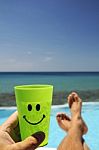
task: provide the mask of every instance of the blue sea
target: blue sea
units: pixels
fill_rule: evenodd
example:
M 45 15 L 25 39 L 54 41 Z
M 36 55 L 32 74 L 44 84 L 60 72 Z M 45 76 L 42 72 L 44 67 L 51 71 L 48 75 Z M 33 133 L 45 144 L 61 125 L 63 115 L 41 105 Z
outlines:
M 14 90 L 14 86 L 18 85 L 29 84 L 52 84 L 54 87 L 54 91 L 60 91 L 85 91 L 86 94 L 87 92 L 86 91 L 91 91 L 91 93 L 89 92 L 93 98 L 93 102 L 96 94 L 99 100 L 99 72 L 21 72 L 23 73 L 17 72 L 5 72 L 7 73 L 2 72 L 1 74 L 0 72 L 0 92 L 3 93 L 12 93 Z M 97 103 L 92 103 L 95 105 L 90 104 L 90 103 L 86 105 L 84 105 L 82 113 L 84 118 L 84 119 L 88 125 L 89 131 L 88 129 L 88 133 L 85 137 L 86 142 L 87 142 L 91 149 L 97 150 L 99 146 L 98 134 L 95 133 L 99 133 L 99 129 L 97 125 L 99 121 L 99 120 L 97 116 L 99 116 L 99 105 L 98 107 Z M 52 125 L 50 125 L 49 145 L 51 147 L 57 147 L 57 146 L 61 140 L 63 133 L 57 125 L 56 122 L 55 117 L 58 111 L 59 112 L 65 112 L 66 111 L 62 110 L 57 109 L 57 111 L 55 110 L 52 111 L 51 117 L 51 121 Z M 7 119 L 2 112 L 0 112 L 1 116 L 1 120 L 0 118 L 1 123 L 5 121 Z M 53 136 L 57 140 L 53 143 L 52 139 L 51 137 Z M 9 112 L 4 111 L 6 115 L 10 115 Z M 55 122 L 54 126 L 53 124 L 53 118 Z M 67 112 L 65 113 L 68 113 L 68 111 L 65 107 L 65 109 Z M 54 136 L 51 134 L 54 133 Z
M 10 93 L 14 91 L 14 86 L 18 85 L 31 84 L 52 84 L 54 87 L 54 91 L 74 91 L 79 90 L 84 91 L 91 90 L 99 90 L 99 72 L 0 72 L 0 93 Z

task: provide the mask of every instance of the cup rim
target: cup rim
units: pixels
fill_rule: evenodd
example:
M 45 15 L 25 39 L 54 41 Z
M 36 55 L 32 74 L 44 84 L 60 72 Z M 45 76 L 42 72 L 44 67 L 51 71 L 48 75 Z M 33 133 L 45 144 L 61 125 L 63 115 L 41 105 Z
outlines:
M 19 85 L 14 87 L 15 90 L 31 90 L 44 89 L 53 88 L 53 85 L 47 84 L 32 84 L 30 85 Z

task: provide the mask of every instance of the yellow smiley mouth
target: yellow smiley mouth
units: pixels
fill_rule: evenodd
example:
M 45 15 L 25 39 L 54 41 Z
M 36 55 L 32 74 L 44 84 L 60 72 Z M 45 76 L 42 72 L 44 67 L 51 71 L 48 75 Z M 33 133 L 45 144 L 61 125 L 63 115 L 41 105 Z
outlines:
M 32 125 L 36 125 L 42 122 L 43 120 L 46 116 L 43 114 L 43 116 L 41 120 L 35 123 L 33 123 L 27 120 L 26 115 L 23 116 L 23 117 L 27 123 L 31 124 Z

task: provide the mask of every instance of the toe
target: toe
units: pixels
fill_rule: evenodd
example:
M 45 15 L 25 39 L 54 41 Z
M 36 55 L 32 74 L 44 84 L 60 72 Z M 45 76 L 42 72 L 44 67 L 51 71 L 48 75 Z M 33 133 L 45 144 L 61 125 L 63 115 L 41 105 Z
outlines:
M 70 117 L 64 113 L 58 113 L 56 117 L 57 117 L 58 120 L 66 120 L 71 121 Z
M 73 101 L 72 95 L 71 93 L 68 97 L 68 100 L 69 108 L 71 108 Z
M 78 101 L 79 98 L 77 94 L 78 93 L 72 92 L 68 97 L 68 102 L 70 109 L 73 103 L 74 102 L 78 102 L 79 100 Z

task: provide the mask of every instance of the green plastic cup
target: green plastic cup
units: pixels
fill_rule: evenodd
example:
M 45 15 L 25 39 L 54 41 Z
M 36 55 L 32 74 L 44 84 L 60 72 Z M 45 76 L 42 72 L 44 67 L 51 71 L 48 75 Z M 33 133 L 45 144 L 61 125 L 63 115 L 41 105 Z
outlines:
M 50 117 L 51 105 L 52 101 L 53 87 L 52 85 L 24 85 L 20 86 L 16 86 L 15 89 L 16 102 L 18 111 L 19 119 L 19 123 L 21 135 L 21 139 L 23 140 L 34 133 L 39 131 L 43 131 L 45 134 L 45 139 L 40 146 L 46 146 L 44 145 L 48 144 L 48 137 L 49 133 Z

